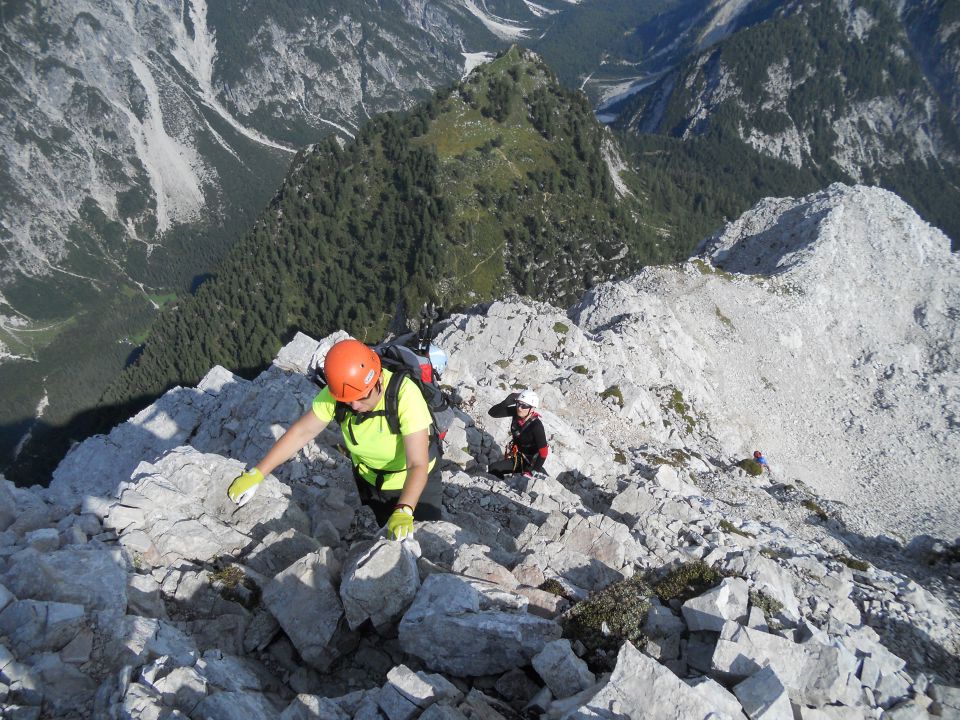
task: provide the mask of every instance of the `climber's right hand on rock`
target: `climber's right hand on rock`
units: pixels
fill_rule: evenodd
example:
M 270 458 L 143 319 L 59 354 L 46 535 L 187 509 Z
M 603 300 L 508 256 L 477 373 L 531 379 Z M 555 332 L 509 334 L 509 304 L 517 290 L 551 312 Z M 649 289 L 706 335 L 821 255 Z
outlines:
M 242 506 L 252 499 L 259 485 L 264 480 L 264 476 L 258 468 L 254 467 L 235 478 L 228 489 L 227 494 L 231 501 L 235 502 L 238 506 Z

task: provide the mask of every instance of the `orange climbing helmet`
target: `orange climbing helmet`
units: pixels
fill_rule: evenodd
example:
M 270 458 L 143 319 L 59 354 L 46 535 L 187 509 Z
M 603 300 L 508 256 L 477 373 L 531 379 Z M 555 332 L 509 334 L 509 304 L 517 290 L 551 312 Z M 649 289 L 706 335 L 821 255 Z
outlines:
M 380 357 L 370 347 L 355 339 L 347 339 L 334 344 L 326 355 L 324 362 L 324 372 L 330 392 L 335 400 L 347 403 L 357 400 L 366 396 L 380 377 L 382 368 Z

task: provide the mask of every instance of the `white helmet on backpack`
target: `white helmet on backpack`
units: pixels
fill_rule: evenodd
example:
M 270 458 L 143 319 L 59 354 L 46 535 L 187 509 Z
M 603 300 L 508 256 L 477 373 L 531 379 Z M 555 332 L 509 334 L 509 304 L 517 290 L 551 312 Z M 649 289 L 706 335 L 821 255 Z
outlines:
M 428 353 L 431 365 L 438 375 L 442 375 L 446 369 L 448 360 L 447 355 L 443 349 L 430 343 Z
M 518 395 L 517 400 L 518 404 L 522 404 L 527 405 L 533 408 L 538 408 L 540 404 L 540 400 L 538 395 L 535 391 L 528 389 L 524 390 Z

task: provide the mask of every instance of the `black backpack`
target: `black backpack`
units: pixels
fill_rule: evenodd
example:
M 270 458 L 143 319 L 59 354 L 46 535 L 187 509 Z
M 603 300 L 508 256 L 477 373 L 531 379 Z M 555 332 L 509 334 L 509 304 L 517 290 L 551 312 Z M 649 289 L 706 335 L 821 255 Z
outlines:
M 404 377 L 408 377 L 419 389 L 431 414 L 430 445 L 431 459 L 443 457 L 443 439 L 452 422 L 454 415 L 450 396 L 439 386 L 439 375 L 433 367 L 428 354 L 420 353 L 404 345 L 396 343 L 382 343 L 371 347 L 380 356 L 382 367 L 391 371 L 392 375 L 385 389 L 384 410 L 356 414 L 347 403 L 337 402 L 334 418 L 342 428 L 351 413 L 354 417 L 354 423 L 361 423 L 372 417 L 384 416 L 391 433 L 400 434 L 398 404 L 399 388 Z M 321 367 L 311 368 L 310 378 L 322 388 L 327 384 Z M 346 426 L 353 440 L 351 424 Z

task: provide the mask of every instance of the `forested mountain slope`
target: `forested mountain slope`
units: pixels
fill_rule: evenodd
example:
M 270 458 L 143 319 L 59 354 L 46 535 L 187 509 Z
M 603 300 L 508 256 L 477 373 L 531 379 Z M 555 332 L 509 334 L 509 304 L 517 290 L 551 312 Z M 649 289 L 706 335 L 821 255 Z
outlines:
M 946 3 L 907 2 L 896 5 L 885 0 L 859 0 L 843 3 L 781 2 L 770 19 L 740 31 L 704 52 L 691 55 L 675 70 L 636 94 L 623 109 L 618 124 L 638 133 L 653 132 L 681 138 L 716 137 L 728 147 L 738 142 L 816 173 L 823 183 L 838 180 L 880 184 L 898 193 L 953 238 L 954 248 L 960 238 L 960 165 L 960 139 L 955 118 L 957 79 L 955 13 Z
M 431 3 L 289 0 L 268 3 L 146 0 L 64 0 L 53 4 L 17 1 L 0 5 L 0 386 L 0 468 L 30 430 L 63 424 L 96 404 L 106 386 L 134 356 L 161 307 L 194 290 L 250 225 L 277 190 L 297 150 L 331 133 L 351 141 L 363 124 L 383 111 L 406 109 L 513 41 L 533 43 L 548 36 L 545 53 L 582 69 L 634 52 L 635 40 L 592 29 L 622 24 L 639 28 L 655 15 L 685 4 L 700 23 L 719 10 L 702 0 L 659 0 L 639 8 L 592 3 L 446 0 Z M 601 41 L 584 48 L 569 42 L 586 29 Z
M 162 316 L 139 356 L 101 400 L 101 410 L 37 430 L 21 452 L 17 473 L 41 481 L 68 444 L 122 417 L 172 385 L 195 382 L 214 363 L 244 372 L 262 367 L 296 329 L 320 335 L 341 327 L 372 342 L 430 298 L 450 309 L 514 292 L 569 303 L 600 280 L 622 277 L 647 264 L 682 259 L 724 217 L 736 215 L 759 197 L 813 184 L 808 174 L 754 152 L 727 158 L 717 153 L 709 176 L 672 140 L 641 153 L 641 162 L 629 165 L 614 135 L 596 121 L 583 95 L 563 89 L 537 55 L 515 48 L 405 115 L 384 115 L 367 123 L 352 143 L 330 138 L 299 154 L 283 186 L 249 234 L 237 244 L 211 280 Z

